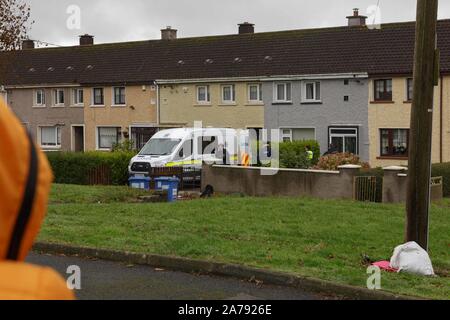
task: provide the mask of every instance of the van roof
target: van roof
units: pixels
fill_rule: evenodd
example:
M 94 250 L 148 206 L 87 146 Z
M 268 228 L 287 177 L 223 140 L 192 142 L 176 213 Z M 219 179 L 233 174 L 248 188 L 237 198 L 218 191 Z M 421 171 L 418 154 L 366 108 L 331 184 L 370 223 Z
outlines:
M 199 132 L 218 131 L 216 130 L 225 131 L 231 131 L 235 132 L 236 130 L 235 129 L 225 128 L 177 128 L 173 129 L 169 129 L 160 131 L 156 133 L 153 137 L 153 138 L 158 139 L 164 138 L 177 139 L 182 139 L 188 135 L 189 135 L 195 132 Z

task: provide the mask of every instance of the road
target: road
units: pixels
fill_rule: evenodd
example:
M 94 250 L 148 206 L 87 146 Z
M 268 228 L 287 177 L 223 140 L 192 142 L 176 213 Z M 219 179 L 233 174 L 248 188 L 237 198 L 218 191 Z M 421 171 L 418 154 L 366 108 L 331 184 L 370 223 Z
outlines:
M 252 283 L 232 278 L 190 274 L 156 269 L 148 266 L 126 265 L 122 263 L 62 256 L 45 255 L 32 253 L 27 257 L 27 262 L 39 265 L 50 266 L 59 272 L 65 278 L 69 277 L 66 273 L 68 267 L 74 265 L 79 266 L 81 270 L 81 290 L 76 291 L 77 298 L 83 300 L 87 299 L 92 300 L 114 299 L 123 300 L 131 299 L 144 300 L 257 300 L 299 300 L 328 299 L 328 297 L 317 295 L 293 288 Z

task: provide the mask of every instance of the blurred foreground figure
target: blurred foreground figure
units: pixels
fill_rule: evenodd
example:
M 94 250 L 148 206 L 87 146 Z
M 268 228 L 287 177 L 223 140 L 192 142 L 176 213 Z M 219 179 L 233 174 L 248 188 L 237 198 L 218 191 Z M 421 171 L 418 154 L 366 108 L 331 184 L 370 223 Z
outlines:
M 25 258 L 31 248 L 47 210 L 47 204 L 52 178 L 52 173 L 46 158 L 44 154 L 34 146 L 25 129 L 0 98 L 0 299 L 25 300 L 52 300 L 73 299 L 74 295 L 67 287 L 65 282 L 56 272 L 49 268 L 35 266 L 24 263 Z

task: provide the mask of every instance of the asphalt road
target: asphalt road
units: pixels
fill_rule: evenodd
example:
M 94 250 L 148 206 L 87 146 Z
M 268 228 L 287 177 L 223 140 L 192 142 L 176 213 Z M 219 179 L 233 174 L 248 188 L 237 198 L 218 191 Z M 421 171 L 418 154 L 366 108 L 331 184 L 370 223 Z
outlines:
M 76 291 L 77 298 L 82 300 L 86 299 L 93 300 L 113 299 L 124 300 L 130 299 L 145 300 L 257 300 L 276 300 L 280 299 L 287 300 L 296 300 L 329 299 L 327 297 L 305 292 L 299 289 L 253 283 L 231 278 L 190 274 L 156 269 L 148 266 L 126 265 L 121 263 L 97 260 L 91 260 L 73 257 L 46 255 L 32 253 L 27 257 L 27 262 L 39 265 L 50 266 L 59 272 L 65 278 L 69 277 L 66 273 L 68 267 L 74 265 L 79 266 L 81 270 L 81 290 Z

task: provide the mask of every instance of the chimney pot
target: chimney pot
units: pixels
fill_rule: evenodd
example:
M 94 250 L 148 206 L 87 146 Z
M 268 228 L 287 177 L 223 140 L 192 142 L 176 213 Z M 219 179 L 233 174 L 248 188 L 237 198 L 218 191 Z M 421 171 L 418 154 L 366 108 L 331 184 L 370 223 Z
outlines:
M 27 50 L 36 48 L 35 47 L 35 45 L 34 40 L 26 39 L 22 41 L 22 50 Z
M 94 45 L 94 36 L 87 34 L 83 34 L 85 35 L 78 36 L 80 37 L 79 42 L 80 46 Z
M 353 8 L 353 15 L 347 17 L 348 21 L 348 25 L 349 27 L 360 26 L 366 26 L 366 22 L 367 16 L 363 16 L 359 14 L 359 8 L 355 8 L 354 10 Z
M 238 24 L 239 28 L 239 34 L 253 34 L 255 31 L 254 24 L 247 22 L 243 22 L 245 23 Z
M 161 39 L 164 40 L 173 40 L 177 39 L 177 30 L 172 28 L 171 26 L 167 26 L 165 29 L 161 29 Z

